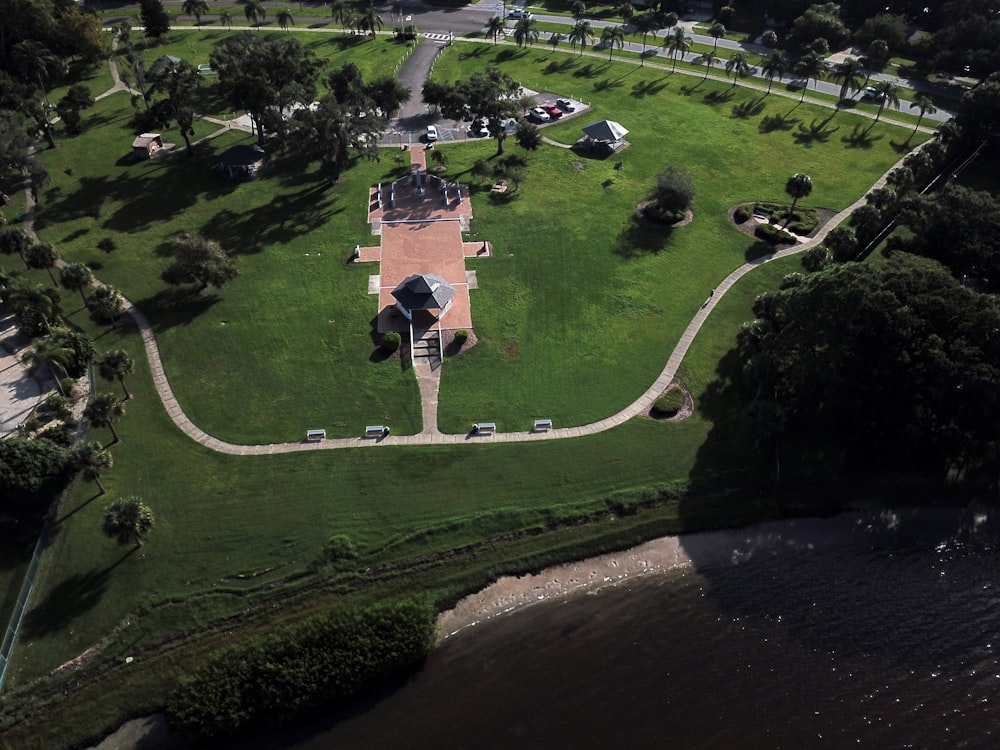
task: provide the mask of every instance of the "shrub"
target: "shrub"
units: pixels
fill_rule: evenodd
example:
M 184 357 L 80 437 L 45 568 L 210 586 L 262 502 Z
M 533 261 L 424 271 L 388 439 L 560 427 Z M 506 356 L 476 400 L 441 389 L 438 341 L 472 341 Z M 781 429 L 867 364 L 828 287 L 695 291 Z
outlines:
M 803 274 L 798 272 L 794 272 L 785 275 L 780 284 L 780 290 L 788 289 L 797 287 L 801 285 L 805 278 Z
M 56 419 L 65 419 L 70 416 L 70 411 L 67 398 L 62 395 L 57 393 L 52 393 L 44 402 L 47 409 Z
M 303 711 L 353 696 L 371 685 L 422 661 L 433 647 L 435 630 L 434 615 L 431 606 L 410 601 L 334 612 L 277 629 L 220 652 L 189 677 L 183 678 L 180 685 L 168 700 L 167 711 L 171 724 L 187 735 L 205 738 L 233 734 L 252 723 L 286 723 Z
M 806 252 L 803 256 L 801 261 L 804 268 L 810 272 L 818 272 L 829 266 L 832 261 L 832 257 L 830 252 L 824 245 L 817 245 Z
M 344 561 L 352 561 L 358 559 L 359 555 L 356 547 L 350 538 L 345 535 L 334 535 L 328 539 L 324 546 L 323 555 L 326 562 L 333 564 Z
M 683 390 L 676 386 L 671 387 L 655 401 L 653 409 L 658 415 L 665 416 L 674 416 L 684 404 L 685 396 Z
M 683 216 L 690 206 L 696 194 L 694 187 L 693 177 L 687 172 L 669 164 L 657 175 L 656 182 L 651 197 L 654 203 L 651 207 L 653 218 L 664 219 L 671 217 Z
M 467 341 L 470 335 L 468 329 L 457 329 L 454 334 L 454 340 L 459 346 L 464 345 Z
M 753 210 L 750 204 L 743 204 L 738 206 L 734 214 L 734 219 L 737 224 L 741 224 L 747 221 L 751 217 Z
M 385 334 L 382 345 L 384 349 L 390 352 L 396 352 L 400 348 L 402 341 L 401 335 L 397 332 L 392 331 Z
M 793 244 L 797 241 L 793 235 L 771 224 L 759 224 L 755 230 L 755 235 L 759 238 L 774 244 Z
M 70 399 L 74 398 L 77 394 L 77 383 L 75 379 L 68 377 L 60 380 L 60 385 L 63 393 Z

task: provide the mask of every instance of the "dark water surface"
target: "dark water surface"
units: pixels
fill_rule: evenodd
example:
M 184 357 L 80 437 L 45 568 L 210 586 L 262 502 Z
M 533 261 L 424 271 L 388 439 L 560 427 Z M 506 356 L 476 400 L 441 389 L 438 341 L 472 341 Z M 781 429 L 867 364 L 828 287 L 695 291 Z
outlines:
M 332 726 L 305 726 L 266 746 L 300 750 L 335 748 L 888 748 L 1000 748 L 1000 599 L 997 583 L 1000 519 L 990 512 L 922 511 L 844 515 L 834 519 L 773 523 L 738 532 L 721 532 L 685 537 L 682 544 L 693 562 L 692 567 L 528 608 L 466 630 L 447 640 L 431 657 L 425 668 L 391 697 Z

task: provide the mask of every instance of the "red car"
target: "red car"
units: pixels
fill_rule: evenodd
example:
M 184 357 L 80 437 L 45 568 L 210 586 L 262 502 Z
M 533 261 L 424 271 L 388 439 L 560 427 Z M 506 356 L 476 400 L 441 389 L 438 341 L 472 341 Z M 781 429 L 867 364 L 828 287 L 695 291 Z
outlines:
M 559 118 L 563 115 L 563 111 L 554 105 L 550 104 L 545 104 L 540 107 L 554 120 Z

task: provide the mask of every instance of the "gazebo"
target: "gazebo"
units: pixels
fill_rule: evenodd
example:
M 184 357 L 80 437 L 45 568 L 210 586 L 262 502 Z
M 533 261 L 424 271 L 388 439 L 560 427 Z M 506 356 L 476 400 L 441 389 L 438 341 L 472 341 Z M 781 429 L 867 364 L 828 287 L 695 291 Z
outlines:
M 408 276 L 391 292 L 396 301 L 396 308 L 412 323 L 414 312 L 426 311 L 436 320 L 440 320 L 450 308 L 456 292 L 455 288 L 442 277 L 435 274 L 424 273 Z
M 625 138 L 629 131 L 617 122 L 609 120 L 595 121 L 583 128 L 584 137 L 580 142 L 583 148 L 592 151 L 604 151 L 611 153 L 618 151 L 629 145 Z
M 220 157 L 220 169 L 231 179 L 250 179 L 256 176 L 263 169 L 267 155 L 263 149 L 255 145 L 240 144 L 232 147 L 223 153 Z
M 161 135 L 153 133 L 143 133 L 135 138 L 132 144 L 132 152 L 134 157 L 141 160 L 150 159 L 154 157 L 164 146 Z

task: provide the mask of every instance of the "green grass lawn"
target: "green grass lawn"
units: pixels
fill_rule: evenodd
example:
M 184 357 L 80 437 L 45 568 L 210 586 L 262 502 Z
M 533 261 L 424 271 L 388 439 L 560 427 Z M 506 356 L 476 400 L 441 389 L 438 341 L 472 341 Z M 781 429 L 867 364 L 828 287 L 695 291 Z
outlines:
M 22 686 L 107 638 L 99 660 L 109 665 L 134 652 L 162 661 L 131 683 L 112 677 L 74 712 L 45 714 L 46 737 L 72 732 L 78 742 L 134 711 L 156 708 L 178 665 L 150 650 L 162 637 L 247 610 L 269 596 L 311 585 L 317 608 L 375 581 L 369 597 L 396 590 L 427 591 L 443 603 L 495 576 L 684 528 L 686 514 L 715 513 L 715 523 L 742 517 L 738 508 L 692 499 L 606 524 L 577 524 L 608 506 L 612 495 L 666 483 L 707 492 L 754 485 L 762 467 L 743 431 L 738 398 L 714 387 L 734 366 L 726 357 L 756 295 L 801 266 L 795 257 L 756 269 L 723 298 L 692 347 L 680 373 L 697 400 L 698 412 L 682 423 L 636 419 L 615 430 L 581 439 L 530 444 L 368 448 L 248 458 L 211 453 L 183 436 L 161 408 L 135 330 L 106 331 L 77 311 L 73 320 L 96 338 L 99 351 L 125 347 L 138 363 L 112 471 L 106 474 L 107 497 L 80 481 L 66 501 L 13 666 L 13 686 Z M 570 145 L 583 125 L 606 116 L 627 126 L 631 147 L 604 161 L 546 145 L 528 156 L 528 179 L 500 203 L 475 190 L 469 239 L 492 240 L 496 256 L 472 261 L 481 287 L 471 295 L 477 346 L 443 364 L 440 415 L 443 429 L 464 432 L 473 420 L 494 419 L 502 429 L 526 429 L 537 416 L 564 426 L 606 417 L 644 392 L 709 290 L 757 249 L 725 220 L 726 209 L 739 201 L 784 199 L 783 184 L 794 171 L 813 176 L 810 206 L 840 209 L 858 197 L 900 156 L 909 131 L 877 123 L 866 140 L 850 139 L 856 118 L 842 111 L 820 128 L 832 110 L 652 69 L 577 56 L 483 45 L 475 56 L 462 44 L 439 57 L 435 74 L 448 81 L 495 62 L 531 88 L 592 101 L 593 111 L 545 129 L 546 136 Z M 241 443 L 298 440 L 306 427 L 324 427 L 333 435 L 353 435 L 372 420 L 390 423 L 398 434 L 420 429 L 419 399 L 412 375 L 395 360 L 377 361 L 369 337 L 376 304 L 366 293 L 369 269 L 344 263 L 353 246 L 373 242 L 364 216 L 368 185 L 391 179 L 395 164 L 358 162 L 329 190 L 311 164 L 289 157 L 255 183 L 227 184 L 213 169 L 218 153 L 248 137 L 233 131 L 160 163 L 130 163 L 129 97 L 119 93 L 88 111 L 89 131 L 41 155 L 54 179 L 43 191 L 37 230 L 71 261 L 83 261 L 137 303 L 153 323 L 171 384 L 189 417 L 212 434 Z M 195 297 L 170 291 L 159 279 L 164 241 L 179 230 L 200 230 L 236 254 L 242 276 L 221 290 Z M 693 223 L 672 232 L 631 219 L 659 169 L 671 162 L 692 172 L 697 190 Z M 139 494 L 158 518 L 146 547 L 130 554 L 100 534 L 101 510 L 112 497 Z M 347 534 L 361 551 L 357 570 L 324 586 L 315 566 L 326 539 Z M 444 146 L 449 175 L 464 179 L 474 160 L 492 155 L 495 143 Z M 486 540 L 492 543 L 438 567 L 422 568 L 426 561 Z M 766 115 L 784 115 L 788 129 L 760 130 Z M 108 255 L 95 248 L 106 236 L 118 246 Z M 93 430 L 90 437 L 110 441 L 108 431 Z M 524 154 L 509 138 L 507 152 Z M 746 518 L 761 513 L 749 502 Z

